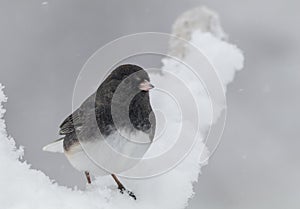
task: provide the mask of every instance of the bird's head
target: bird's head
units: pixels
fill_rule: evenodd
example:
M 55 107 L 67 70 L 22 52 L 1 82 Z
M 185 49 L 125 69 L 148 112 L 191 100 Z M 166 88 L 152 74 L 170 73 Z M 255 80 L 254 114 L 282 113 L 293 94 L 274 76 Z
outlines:
M 136 65 L 129 64 L 125 64 L 118 67 L 112 72 L 110 76 L 112 80 L 113 79 L 118 80 L 120 84 L 124 84 L 127 87 L 131 89 L 136 90 L 147 92 L 153 88 L 155 87 L 150 83 L 150 79 L 148 73 L 142 68 Z

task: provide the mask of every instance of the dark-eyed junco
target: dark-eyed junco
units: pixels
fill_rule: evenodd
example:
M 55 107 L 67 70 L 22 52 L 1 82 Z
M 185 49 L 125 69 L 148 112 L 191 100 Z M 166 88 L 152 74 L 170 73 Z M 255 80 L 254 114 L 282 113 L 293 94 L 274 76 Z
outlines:
M 81 106 L 61 123 L 59 134 L 64 136 L 60 139 L 44 147 L 43 150 L 53 152 L 63 152 L 71 163 L 76 169 L 85 173 L 88 183 L 91 183 L 90 171 L 92 175 L 105 175 L 110 174 L 116 182 L 121 192 L 127 191 L 130 196 L 136 199 L 135 195 L 127 190 L 125 188 L 115 175 L 104 169 L 99 168 L 91 158 L 101 161 L 109 162 L 112 166 L 113 170 L 125 170 L 133 166 L 132 162 L 127 161 L 120 157 L 116 157 L 103 148 L 104 141 L 116 151 L 124 155 L 136 157 L 141 157 L 146 151 L 154 138 L 155 130 L 155 116 L 151 107 L 149 95 L 149 90 L 154 87 L 150 82 L 149 76 L 144 69 L 136 65 L 126 64 L 118 67 L 104 80 L 95 93 L 85 100 Z

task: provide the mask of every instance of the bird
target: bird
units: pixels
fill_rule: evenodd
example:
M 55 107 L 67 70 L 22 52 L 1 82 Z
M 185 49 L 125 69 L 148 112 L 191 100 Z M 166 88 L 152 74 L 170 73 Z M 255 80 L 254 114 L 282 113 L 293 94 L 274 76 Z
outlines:
M 150 102 L 150 96 L 149 91 L 155 87 L 150 82 L 149 74 L 140 66 L 133 64 L 124 64 L 115 68 L 103 81 L 95 92 L 91 95 L 71 114 L 61 123 L 59 133 L 63 137 L 43 147 L 44 151 L 64 153 L 72 166 L 76 169 L 85 174 L 88 184 L 92 184 L 91 175 L 98 176 L 111 175 L 121 193 L 127 192 L 130 196 L 136 200 L 135 194 L 125 188 L 125 187 L 118 178 L 116 173 L 110 173 L 110 171 L 96 165 L 90 158 L 103 162 L 111 169 L 122 172 L 134 166 L 145 153 L 147 151 L 154 139 L 156 124 L 155 115 Z M 116 156 L 106 150 L 104 145 L 105 143 L 122 155 Z M 124 159 L 123 154 L 133 158 L 138 160 L 132 160 Z

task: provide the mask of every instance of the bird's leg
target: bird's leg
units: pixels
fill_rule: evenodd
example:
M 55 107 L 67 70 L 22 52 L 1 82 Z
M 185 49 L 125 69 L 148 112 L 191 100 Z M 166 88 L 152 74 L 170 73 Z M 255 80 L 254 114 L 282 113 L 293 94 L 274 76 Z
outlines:
M 123 185 L 116 176 L 115 174 L 112 174 L 113 179 L 114 179 L 118 186 L 118 188 L 121 192 L 122 194 L 124 190 L 126 190 L 124 186 Z
M 118 186 L 118 188 L 123 195 L 124 191 L 126 191 L 130 197 L 132 197 L 135 201 L 136 199 L 136 197 L 133 192 L 127 190 L 120 181 L 115 174 L 113 174 L 111 175 L 117 184 Z
M 88 184 L 91 184 L 91 179 L 90 175 L 88 171 L 85 171 L 85 174 Z

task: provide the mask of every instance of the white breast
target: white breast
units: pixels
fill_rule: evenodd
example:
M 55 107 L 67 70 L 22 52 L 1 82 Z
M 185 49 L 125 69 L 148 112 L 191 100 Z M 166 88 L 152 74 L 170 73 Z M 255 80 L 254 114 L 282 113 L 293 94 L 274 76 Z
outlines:
M 112 173 L 119 174 L 129 169 L 138 163 L 145 154 L 149 148 L 151 144 L 151 140 L 149 139 L 149 135 L 141 131 L 135 131 L 133 134 L 123 130 L 113 134 L 109 136 L 104 139 L 97 139 L 91 142 L 84 142 L 78 143 L 72 146 L 68 152 L 64 152 L 70 162 L 77 170 L 82 171 L 88 171 L 95 175 L 107 175 Z

